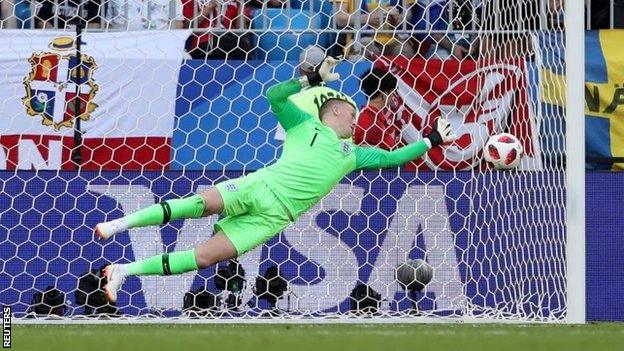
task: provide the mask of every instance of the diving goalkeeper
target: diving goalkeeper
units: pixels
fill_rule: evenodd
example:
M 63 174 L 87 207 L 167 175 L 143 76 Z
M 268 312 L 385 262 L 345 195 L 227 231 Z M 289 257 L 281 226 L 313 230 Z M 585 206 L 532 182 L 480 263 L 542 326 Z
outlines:
M 196 218 L 217 214 L 226 215 L 214 225 L 214 236 L 192 250 L 162 254 L 127 264 L 111 264 L 104 269 L 104 274 L 107 278 L 106 295 L 111 302 L 117 301 L 117 293 L 127 276 L 144 275 L 165 275 L 178 274 L 205 268 L 222 261 L 239 256 L 271 239 L 318 202 L 346 175 L 355 170 L 396 167 L 421 156 L 433 147 L 454 140 L 455 136 L 446 120 L 439 118 L 437 127 L 421 140 L 393 151 L 360 147 L 347 140 L 352 136 L 356 123 L 356 108 L 350 99 L 332 98 L 327 100 L 320 106 L 319 119 L 301 110 L 288 98 L 303 88 L 340 79 L 339 74 L 332 71 L 338 61 L 328 56 L 318 70 L 300 78 L 280 83 L 268 89 L 267 96 L 273 112 L 287 133 L 282 153 L 274 164 L 242 177 L 222 182 L 201 194 L 181 199 L 172 199 L 145 208 L 118 219 L 96 225 L 96 233 L 102 240 L 131 228 L 165 224 L 170 221 L 182 218 Z

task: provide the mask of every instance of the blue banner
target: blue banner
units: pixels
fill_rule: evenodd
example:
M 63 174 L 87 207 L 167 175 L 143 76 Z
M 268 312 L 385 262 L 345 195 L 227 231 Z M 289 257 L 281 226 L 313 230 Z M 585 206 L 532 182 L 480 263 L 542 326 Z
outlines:
M 265 245 L 244 255 L 241 260 L 250 283 L 271 264 L 279 264 L 296 297 L 280 302 L 282 308 L 312 311 L 347 311 L 349 306 L 347 297 L 358 282 L 368 283 L 386 299 L 388 311 L 404 311 L 412 306 L 403 291 L 394 284 L 394 268 L 408 257 L 425 259 L 433 266 L 435 277 L 420 298 L 420 309 L 434 314 L 461 315 L 468 305 L 476 315 L 495 310 L 504 315 L 518 314 L 538 318 L 561 317 L 565 307 L 565 237 L 563 201 L 563 174 L 547 172 L 513 173 L 499 172 L 477 175 L 470 173 L 402 173 L 388 172 L 354 173 L 342 182 L 322 203 Z M 215 182 L 241 174 L 233 172 L 116 172 L 0 172 L 0 224 L 0 259 L 3 263 L 0 273 L 0 299 L 3 304 L 11 304 L 19 315 L 27 310 L 34 292 L 53 284 L 66 293 L 72 302 L 78 278 L 88 270 L 99 268 L 111 262 L 127 262 L 161 253 L 192 248 L 210 236 L 215 218 L 178 221 L 162 227 L 133 229 L 105 242 L 94 241 L 93 228 L 97 222 L 113 219 L 156 202 L 205 190 Z M 214 268 L 178 276 L 129 278 L 119 298 L 119 306 L 124 313 L 133 315 L 164 310 L 180 313 L 184 293 L 205 284 L 214 292 Z M 83 310 L 73 302 L 69 314 L 80 314 Z
M 586 304 L 587 319 L 593 321 L 624 321 L 624 193 L 624 172 L 591 172 L 586 175 Z

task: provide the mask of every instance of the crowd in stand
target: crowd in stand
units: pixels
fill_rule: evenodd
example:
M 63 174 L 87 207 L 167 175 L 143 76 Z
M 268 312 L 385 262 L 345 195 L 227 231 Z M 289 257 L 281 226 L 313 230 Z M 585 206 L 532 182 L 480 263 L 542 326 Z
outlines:
M 529 41 L 523 31 L 539 29 L 562 29 L 563 0 L 158 0 L 0 0 L 0 28 L 54 28 L 71 30 L 80 21 L 85 28 L 104 30 L 134 30 L 188 28 L 196 29 L 187 42 L 187 50 L 193 59 L 252 59 L 255 46 L 254 31 L 244 31 L 251 28 L 263 30 L 272 29 L 269 22 L 255 28 L 253 18 L 261 11 L 276 7 L 289 15 L 293 11 L 303 11 L 315 16 L 324 16 L 328 19 L 324 27 L 311 29 L 320 34 L 324 28 L 329 28 L 331 39 L 321 45 L 326 46 L 332 54 L 350 57 L 384 55 L 399 55 L 458 59 L 486 55 L 490 58 L 525 56 L 530 49 Z M 587 8 L 587 29 L 624 28 L 624 0 L 592 0 Z

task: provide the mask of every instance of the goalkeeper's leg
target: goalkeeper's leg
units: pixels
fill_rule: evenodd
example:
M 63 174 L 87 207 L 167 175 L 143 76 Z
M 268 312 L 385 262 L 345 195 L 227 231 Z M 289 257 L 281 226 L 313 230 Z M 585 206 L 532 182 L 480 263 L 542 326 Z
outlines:
M 232 243 L 223 232 L 219 232 L 208 240 L 194 249 L 186 251 L 175 252 L 158 255 L 134 262 L 126 264 L 112 264 L 104 268 L 104 275 L 107 279 L 107 283 L 104 288 L 107 299 L 112 302 L 116 302 L 117 298 L 117 292 L 121 287 L 127 276 L 156 275 L 166 275 L 181 274 L 187 272 L 205 268 L 222 261 L 237 257 L 237 251 Z
M 216 188 L 211 188 L 202 194 L 180 199 L 174 199 L 161 202 L 161 203 L 152 205 L 123 217 L 112 221 L 97 224 L 95 229 L 96 233 L 101 240 L 107 239 L 113 235 L 127 230 L 133 228 L 165 224 L 172 220 L 183 218 L 198 218 L 221 213 L 224 207 L 221 195 Z

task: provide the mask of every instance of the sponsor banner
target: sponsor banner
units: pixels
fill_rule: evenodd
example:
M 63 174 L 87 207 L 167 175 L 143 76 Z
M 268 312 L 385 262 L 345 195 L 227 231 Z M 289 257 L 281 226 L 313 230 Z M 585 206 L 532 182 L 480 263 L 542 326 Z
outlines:
M 623 229 L 624 225 L 624 172 L 588 172 L 586 178 L 586 300 L 587 304 L 586 313 L 587 319 L 593 321 L 624 321 L 624 251 Z
M 291 298 L 279 301 L 283 309 L 314 311 L 348 311 L 349 305 L 347 297 L 358 282 L 368 283 L 386 299 L 382 308 L 401 312 L 412 307 L 404 292 L 394 281 L 394 268 L 408 258 L 424 258 L 434 267 L 434 278 L 421 296 L 420 309 L 437 314 L 462 314 L 466 306 L 477 307 L 476 314 L 495 308 L 502 314 L 518 313 L 538 318 L 560 317 L 565 307 L 564 210 L 551 202 L 561 198 L 561 189 L 540 184 L 564 184 L 563 173 L 535 172 L 513 173 L 501 172 L 476 175 L 469 172 L 447 173 L 420 172 L 418 179 L 413 173 L 357 172 L 345 179 L 326 198 L 278 236 L 240 258 L 249 283 L 245 291 L 245 299 L 251 299 L 251 286 L 259 272 L 264 272 L 269 265 L 278 263 L 293 292 Z M 82 314 L 74 299 L 78 278 L 89 269 L 96 269 L 111 262 L 127 262 L 166 252 L 194 247 L 209 237 L 217 217 L 176 221 L 165 226 L 133 229 L 105 242 L 94 240 L 93 227 L 98 222 L 115 218 L 166 199 L 181 197 L 206 190 L 216 182 L 241 175 L 233 172 L 64 172 L 20 172 L 0 172 L 0 222 L 0 261 L 0 303 L 12 305 L 16 314 L 26 312 L 35 291 L 53 284 L 66 293 L 73 306 L 69 313 Z M 212 268 L 177 276 L 129 278 L 118 303 L 123 312 L 134 315 L 166 309 L 175 315 L 181 309 L 184 293 L 207 283 L 208 289 L 215 292 Z
M 184 52 L 184 40 L 189 34 L 185 31 L 158 31 L 99 33 L 83 33 L 81 46 L 82 64 L 77 63 L 75 34 L 56 31 L 46 31 L 35 34 L 31 31 L 5 30 L 0 33 L 0 46 L 12 48 L 0 52 L 0 57 L 4 63 L 0 68 L 0 76 L 6 77 L 6 83 L 0 86 L 0 94 L 4 99 L 1 111 L 3 123 L 0 127 L 0 167 L 7 169 L 74 169 L 69 157 L 73 145 L 75 118 L 79 118 L 84 140 L 83 157 L 84 169 L 163 169 L 170 161 L 170 147 L 174 118 L 174 109 L 179 71 Z M 30 154 L 35 148 L 41 151 Z

